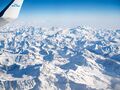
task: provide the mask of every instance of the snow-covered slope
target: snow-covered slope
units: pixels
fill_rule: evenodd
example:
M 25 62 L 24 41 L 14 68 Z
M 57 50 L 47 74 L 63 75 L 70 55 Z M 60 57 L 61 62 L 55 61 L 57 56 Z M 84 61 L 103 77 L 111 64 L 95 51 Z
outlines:
M 12 24 L 14 25 L 9 25 L 0 29 L 0 90 L 119 90 L 120 88 L 120 30 L 98 30 L 87 27 L 81 27 L 69 28 L 65 29 L 56 27 L 48 28 L 43 28 L 39 26 L 34 25 L 30 25 L 18 24 L 20 25 Z

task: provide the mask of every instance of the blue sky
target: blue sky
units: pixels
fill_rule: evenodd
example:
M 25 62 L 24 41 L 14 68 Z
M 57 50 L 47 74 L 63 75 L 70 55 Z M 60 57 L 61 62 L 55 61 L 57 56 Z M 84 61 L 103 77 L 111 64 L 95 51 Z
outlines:
M 79 13 L 103 13 L 105 12 L 110 13 L 114 12 L 119 13 L 120 11 L 120 0 L 24 0 L 24 4 L 23 5 L 21 13 L 22 12 L 21 16 L 22 15 L 27 15 L 31 14 L 32 16 L 37 15 L 46 14 L 50 15 L 48 14 L 58 14 L 56 13 L 60 14 Z M 0 10 L 2 10 L 7 4 L 7 3 L 11 1 L 12 0 L 0 0 Z
M 94 12 L 105 12 L 103 11 L 107 12 L 105 11 L 109 12 L 118 11 L 120 10 L 120 0 L 25 0 L 23 8 L 24 10 L 22 11 L 26 14 L 28 13 L 35 12 L 31 15 L 40 14 L 49 14 L 53 13 L 51 14 L 62 13 L 60 14 L 69 13 L 82 13 L 86 12 L 84 13 L 89 12 L 87 13 Z
M 114 26 L 114 27 L 119 26 L 120 20 L 120 0 L 24 0 L 24 3 L 20 14 L 20 18 L 23 19 L 31 19 L 36 21 L 37 20 L 42 22 L 46 22 L 45 24 L 48 22 L 52 24 L 53 23 L 70 24 L 82 24 L 91 25 L 96 23 L 102 26 L 102 24 L 103 22 L 103 25 Z M 2 10 L 7 4 L 10 0 L 0 0 L 0 10 Z

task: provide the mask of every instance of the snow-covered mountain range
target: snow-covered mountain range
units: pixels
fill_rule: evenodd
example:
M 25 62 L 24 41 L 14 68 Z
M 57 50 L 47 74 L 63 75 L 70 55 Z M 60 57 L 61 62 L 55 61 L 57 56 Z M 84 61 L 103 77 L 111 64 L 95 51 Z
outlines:
M 107 30 L 101 29 L 97 30 L 89 27 L 82 27 L 80 26 L 72 28 L 64 28 L 55 27 L 47 28 L 43 28 L 38 25 L 34 25 L 18 24 L 19 25 L 14 24 L 6 26 L 0 29 L 0 90 L 119 90 L 120 88 L 120 30 Z

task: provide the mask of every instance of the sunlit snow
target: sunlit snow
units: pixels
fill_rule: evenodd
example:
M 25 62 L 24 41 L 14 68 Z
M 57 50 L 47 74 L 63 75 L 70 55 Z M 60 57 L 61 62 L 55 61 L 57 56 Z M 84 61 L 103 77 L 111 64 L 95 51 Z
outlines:
M 15 24 L 8 25 L 0 29 L 0 90 L 119 90 L 120 88 L 120 30 L 107 30 L 101 29 L 97 30 L 89 27 L 81 26 L 70 28 L 66 28 L 54 27 L 48 28 L 42 27 L 38 25 L 32 25 L 13 23 Z

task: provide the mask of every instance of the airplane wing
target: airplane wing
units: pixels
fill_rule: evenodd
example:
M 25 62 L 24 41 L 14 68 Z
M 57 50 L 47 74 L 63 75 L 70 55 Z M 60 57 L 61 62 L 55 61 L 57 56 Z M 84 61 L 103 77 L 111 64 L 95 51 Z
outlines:
M 0 13 L 0 27 L 4 26 L 5 25 L 11 21 L 17 18 L 18 16 L 23 3 L 23 0 L 12 0 Z

